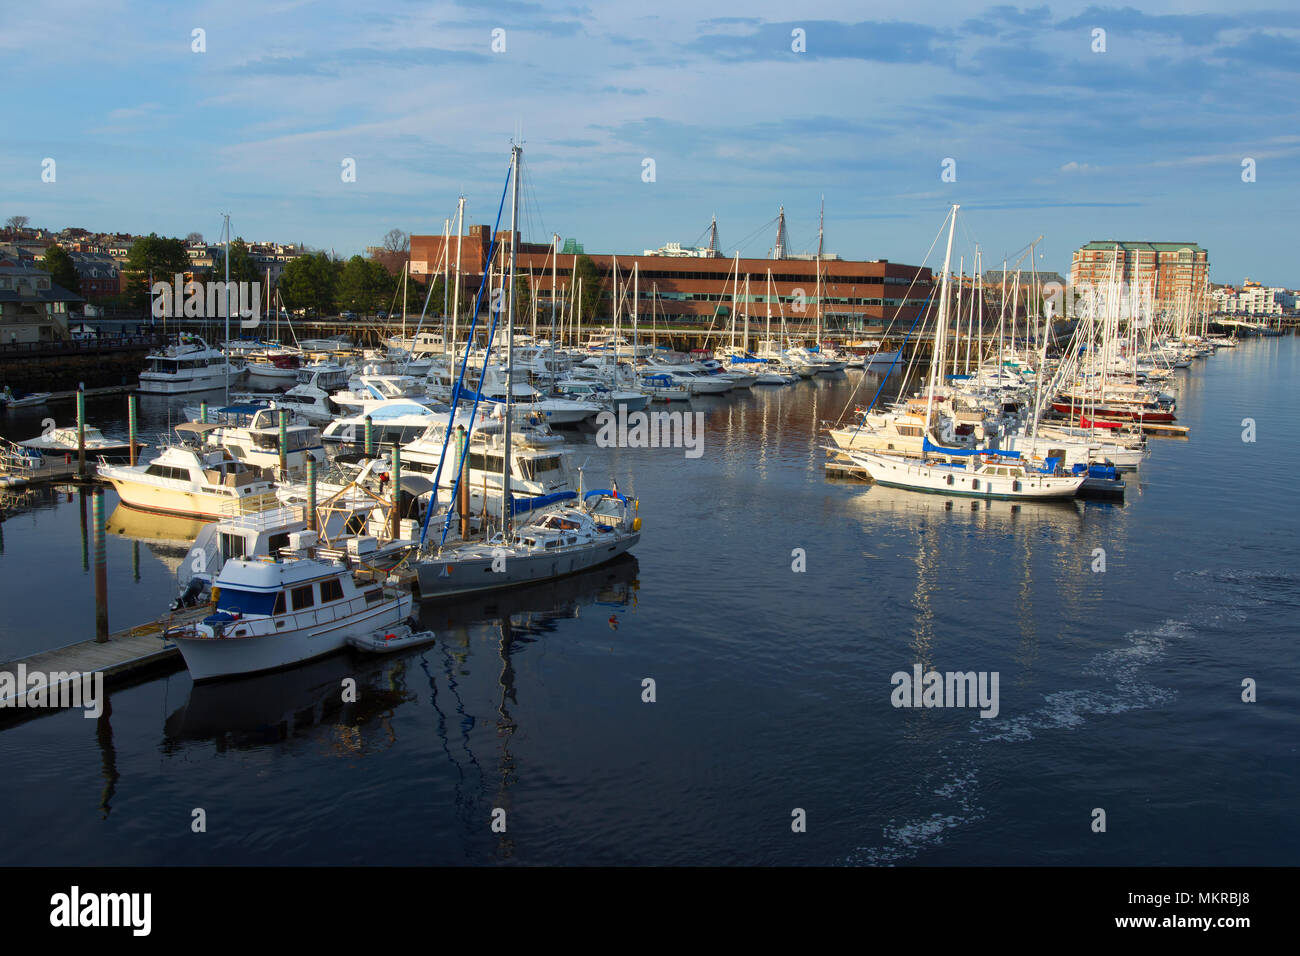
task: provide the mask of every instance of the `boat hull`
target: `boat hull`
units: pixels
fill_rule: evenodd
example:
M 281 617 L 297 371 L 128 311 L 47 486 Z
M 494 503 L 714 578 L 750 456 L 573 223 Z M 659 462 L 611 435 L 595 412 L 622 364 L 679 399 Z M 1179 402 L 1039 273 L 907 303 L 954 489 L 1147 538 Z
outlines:
M 960 469 L 914 463 L 889 457 L 849 453 L 850 459 L 865 469 L 875 483 L 922 492 L 964 497 L 1004 500 L 1049 500 L 1075 497 L 1084 480 L 1084 476 L 1026 476 L 1014 478 L 993 477 Z
M 173 636 L 192 678 L 201 681 L 251 674 L 293 666 L 337 651 L 348 645 L 349 638 L 367 635 L 379 628 L 400 623 L 410 615 L 414 603 L 408 594 L 343 621 L 326 621 L 291 631 L 251 637 L 212 638 Z
M 545 552 L 523 556 L 513 555 L 506 560 L 504 571 L 493 572 L 493 556 L 474 557 L 461 561 L 453 559 L 417 562 L 414 566 L 417 573 L 418 598 L 422 601 L 437 600 L 553 579 L 582 571 L 611 561 L 630 550 L 639 540 L 640 532 L 635 532 L 598 547 L 564 552 Z

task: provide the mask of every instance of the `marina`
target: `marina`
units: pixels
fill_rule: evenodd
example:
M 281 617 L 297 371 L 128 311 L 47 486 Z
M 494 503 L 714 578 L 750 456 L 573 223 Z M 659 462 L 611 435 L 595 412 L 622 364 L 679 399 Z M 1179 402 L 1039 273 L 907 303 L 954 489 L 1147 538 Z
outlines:
M 1242 536 L 1241 523 L 1276 486 L 1266 478 L 1191 525 L 1179 517 L 1200 500 L 1193 476 L 1242 442 L 1240 421 L 1252 413 L 1265 436 L 1288 414 L 1267 383 L 1300 365 L 1293 337 L 1250 339 L 1179 371 L 1170 385 L 1187 440 L 1150 439 L 1121 502 L 1080 498 L 1059 502 L 980 501 L 872 484 L 830 448 L 826 423 L 881 394 L 907 399 L 902 375 L 845 370 L 774 389 L 742 389 L 689 400 L 705 417 L 705 455 L 693 462 L 678 449 L 600 447 L 594 428 L 564 430 L 562 443 L 584 467 L 584 494 L 618 475 L 619 497 L 654 502 L 654 518 L 632 556 L 553 580 L 411 605 L 408 624 L 365 632 L 323 657 L 235 680 L 194 680 L 164 629 L 193 627 L 222 611 L 209 604 L 169 611 L 205 520 L 127 511 L 110 486 L 45 482 L 6 495 L 0 549 L 7 612 L 0 632 L 6 671 L 100 671 L 107 681 L 115 748 L 113 785 L 74 830 L 141 812 L 140 798 L 173 760 L 184 760 L 192 785 L 234 792 L 263 756 L 276 756 L 344 808 L 381 788 L 390 795 L 432 785 L 446 811 L 416 803 L 399 817 L 434 829 L 432 842 L 384 847 L 396 860 L 591 862 L 583 837 L 623 825 L 602 813 L 580 828 L 577 842 L 538 835 L 504 852 L 464 815 L 508 796 L 542 820 L 563 811 L 545 778 L 557 771 L 635 805 L 647 758 L 663 777 L 651 794 L 687 788 L 692 772 L 668 755 L 681 749 L 720 767 L 719 782 L 686 799 L 690 820 L 626 830 L 595 859 L 611 862 L 685 862 L 717 851 L 715 801 L 743 789 L 769 790 L 813 760 L 796 742 L 811 735 L 833 749 L 891 750 L 895 732 L 829 733 L 844 706 L 877 707 L 846 674 L 876 672 L 875 660 L 952 660 L 955 599 L 963 620 L 995 615 L 1008 627 L 967 629 L 959 650 L 1003 671 L 1002 730 L 971 737 L 949 714 L 917 748 L 921 774 L 864 797 L 856 774 L 823 765 L 810 803 L 866 802 L 849 833 L 818 835 L 796 851 L 801 861 L 914 862 L 986 859 L 990 825 L 1010 860 L 1041 833 L 1022 833 L 1023 806 L 1053 799 L 1051 783 L 1034 783 L 1020 765 L 1058 774 L 1078 760 L 1072 741 L 1128 737 L 1160 754 L 1131 784 L 1137 792 L 1173 776 L 1196 793 L 1195 751 L 1208 721 L 1240 719 L 1203 713 L 1202 690 L 1218 657 L 1205 642 L 1248 621 L 1261 661 L 1285 642 L 1296 580 L 1271 557 L 1296 547 L 1291 516 Z M 75 739 L 84 721 L 75 711 L 13 709 L 0 736 L 7 758 L 23 765 L 31 736 Z M 641 680 L 649 675 L 674 698 L 645 754 L 619 757 L 607 747 L 642 726 Z M 102 758 L 75 746 L 55 758 L 54 769 L 71 789 L 55 788 L 49 813 L 76 821 L 72 795 L 101 772 Z M 159 833 L 140 845 L 108 834 L 88 855 L 73 834 L 60 854 L 78 862 L 166 852 L 173 839 Z M 293 812 L 268 838 L 284 860 L 323 862 L 310 837 L 320 824 Z M 740 799 L 748 863 L 789 861 L 791 851 L 763 833 L 752 797 Z M 109 435 L 129 432 L 126 397 L 88 398 L 86 415 Z M 1280 821 L 1286 805 L 1243 779 L 1229 789 L 1263 821 Z M 138 434 L 162 435 L 188 397 L 139 410 Z M 741 765 L 726 752 L 742 725 L 775 741 Z M 578 751 L 569 757 L 550 743 L 568 712 L 594 715 L 602 716 L 568 738 Z M 200 852 L 211 863 L 249 860 L 237 841 L 219 837 Z M 1171 707 L 1189 729 L 1148 739 L 1142 724 Z M 13 563 L 60 570 L 19 598 Z M 727 566 L 739 548 L 756 552 L 745 573 L 721 587 L 709 568 Z M 96 486 L 105 512 L 103 601 L 97 597 Z M 165 742 L 164 769 L 131 756 L 132 740 Z M 752 504 L 774 496 L 804 518 L 797 526 Z M 223 752 L 255 761 L 228 780 L 211 761 Z M 747 613 L 763 595 L 782 594 L 782 609 L 761 622 Z M 1219 545 L 1191 568 L 1176 557 L 1204 539 Z M 1240 830 L 1242 858 L 1269 859 L 1271 850 Z M 340 704 L 334 690 L 343 676 L 358 680 L 358 702 Z M 1169 808 L 1171 829 L 1197 814 L 1198 800 Z M 756 694 L 770 714 L 758 720 L 733 705 Z M 380 769 L 381 784 L 345 769 L 357 760 Z M 29 432 L 42 413 L 11 411 L 9 421 Z M 102 605 L 114 629 L 105 643 L 93 640 Z M 403 517 L 407 540 L 419 540 L 419 519 Z M 19 818 L 36 824 L 45 812 L 14 806 Z M 458 728 L 445 717 L 462 712 L 477 719 Z M 1106 553 L 1107 571 L 1093 572 L 1097 548 Z M 1210 655 L 1200 663 L 1183 655 L 1191 645 Z M 651 848 L 671 831 L 677 850 Z M 1003 607 L 1008 584 L 1023 597 Z M 1028 692 L 1006 693 L 1014 674 Z M 345 848 L 363 837 L 334 832 Z M 369 492 L 388 505 L 387 483 Z M 580 703 L 594 680 L 599 699 Z M 871 606 L 873 624 L 854 623 Z M 416 583 L 398 567 L 394 582 Z M 318 508 L 329 498 L 321 475 Z M 1251 542 L 1273 541 L 1267 556 Z

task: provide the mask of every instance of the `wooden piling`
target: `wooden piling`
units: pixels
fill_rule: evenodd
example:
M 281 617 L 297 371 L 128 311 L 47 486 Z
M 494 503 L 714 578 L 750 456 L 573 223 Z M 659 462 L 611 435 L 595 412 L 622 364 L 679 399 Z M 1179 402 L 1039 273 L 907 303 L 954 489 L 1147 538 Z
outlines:
M 109 638 L 107 601 L 106 554 L 106 519 L 103 489 L 96 487 L 92 496 L 92 506 L 94 535 L 96 620 L 96 643 L 106 643 Z

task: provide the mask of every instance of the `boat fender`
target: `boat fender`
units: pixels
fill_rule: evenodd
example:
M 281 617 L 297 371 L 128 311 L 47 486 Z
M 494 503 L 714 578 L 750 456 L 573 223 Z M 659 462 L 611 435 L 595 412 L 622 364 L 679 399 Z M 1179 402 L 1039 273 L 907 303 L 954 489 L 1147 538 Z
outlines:
M 641 520 L 638 515 L 638 517 L 634 517 L 632 524 L 632 530 L 635 532 L 639 532 L 641 529 Z

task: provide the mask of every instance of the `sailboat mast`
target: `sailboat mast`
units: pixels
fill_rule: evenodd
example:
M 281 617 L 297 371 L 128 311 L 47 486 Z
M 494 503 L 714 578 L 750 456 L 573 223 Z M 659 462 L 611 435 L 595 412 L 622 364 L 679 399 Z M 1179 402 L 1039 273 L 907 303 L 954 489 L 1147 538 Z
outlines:
M 950 214 L 950 225 L 941 282 L 941 292 L 930 366 L 930 377 L 926 409 L 925 434 L 928 435 L 931 423 L 937 372 L 940 368 L 944 326 L 946 325 L 949 290 L 949 273 L 953 240 L 955 229 L 955 220 L 959 205 L 953 204 Z
M 225 283 L 223 296 L 225 304 L 225 347 L 228 353 L 230 344 L 230 218 L 228 212 L 225 216 Z M 229 407 L 230 399 L 230 357 L 227 353 L 225 364 L 225 404 Z
M 458 199 L 458 226 L 455 289 L 453 299 L 453 304 L 451 334 L 451 360 L 450 364 L 451 374 L 454 382 L 456 374 L 455 370 L 458 333 L 458 323 L 461 281 L 463 228 L 465 199 L 461 195 Z
M 512 525 L 512 507 L 510 481 L 511 465 L 512 413 L 513 389 L 513 339 L 515 308 L 515 284 L 513 280 L 516 264 L 518 239 L 517 232 L 519 189 L 519 161 L 522 147 L 512 144 L 512 199 L 510 265 L 511 282 L 507 291 L 507 361 L 502 488 L 503 543 L 508 543 Z

